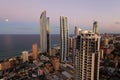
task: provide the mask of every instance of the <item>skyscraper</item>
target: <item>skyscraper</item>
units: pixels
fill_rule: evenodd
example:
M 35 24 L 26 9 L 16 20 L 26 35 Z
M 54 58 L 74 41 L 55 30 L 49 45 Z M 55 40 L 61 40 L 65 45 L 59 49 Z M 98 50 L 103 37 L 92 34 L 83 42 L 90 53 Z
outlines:
M 33 59 L 37 59 L 38 55 L 38 48 L 36 43 L 32 45 L 33 58 Z
M 60 42 L 61 49 L 60 58 L 61 62 L 63 62 L 67 60 L 68 54 L 68 26 L 67 17 L 60 16 L 60 38 L 61 44 Z
M 50 26 L 49 17 L 46 17 L 46 11 L 44 11 L 41 13 L 40 20 L 40 44 L 41 52 L 44 53 L 48 53 L 49 55 L 50 51 Z
M 80 31 L 82 30 L 76 26 L 75 27 L 74 34 L 77 35 L 79 35 Z
M 82 32 L 78 35 L 74 37 L 73 42 L 73 47 L 74 59 L 75 75 L 75 79 L 78 80 L 99 80 L 99 69 L 100 63 L 99 65 L 100 59 L 100 36 L 96 34 L 91 31 L 90 31 L 84 30 L 86 31 L 80 31 Z
M 93 32 L 96 34 L 98 34 L 98 26 L 97 21 L 94 21 L 93 26 Z
M 50 41 L 51 43 L 50 39 L 51 41 L 50 34 L 50 19 L 51 18 L 47 17 L 47 52 L 50 56 L 51 50 L 49 49 L 51 48 L 50 45 L 51 47 L 50 43 L 51 45 Z
M 74 34 L 77 35 L 78 33 L 78 29 L 76 25 L 75 27 Z

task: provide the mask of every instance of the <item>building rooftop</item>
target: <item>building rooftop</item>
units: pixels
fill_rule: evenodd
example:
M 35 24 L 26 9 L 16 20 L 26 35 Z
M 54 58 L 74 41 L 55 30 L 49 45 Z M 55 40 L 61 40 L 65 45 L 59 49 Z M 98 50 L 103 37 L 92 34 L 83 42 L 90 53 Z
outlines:
M 89 30 L 83 30 L 79 33 L 84 34 L 90 34 L 88 33 L 92 34 L 90 33 L 94 34 L 93 31 Z
M 65 71 L 62 72 L 62 73 L 65 77 L 70 78 L 74 77 L 73 76 L 67 72 Z

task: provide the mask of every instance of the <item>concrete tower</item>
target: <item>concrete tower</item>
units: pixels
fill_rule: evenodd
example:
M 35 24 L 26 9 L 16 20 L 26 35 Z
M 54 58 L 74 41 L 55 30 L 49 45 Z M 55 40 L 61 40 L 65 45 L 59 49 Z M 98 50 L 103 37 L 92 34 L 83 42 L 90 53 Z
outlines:
M 67 17 L 60 16 L 60 38 L 61 44 L 60 42 L 61 49 L 60 58 L 61 62 L 63 62 L 67 60 L 68 54 L 68 26 Z
M 32 47 L 33 59 L 35 59 L 36 60 L 38 56 L 38 48 L 36 43 L 32 45 Z
M 93 26 L 93 32 L 96 34 L 98 34 L 98 26 L 97 21 L 94 21 Z
M 75 26 L 74 34 L 77 35 L 78 35 L 81 33 L 79 32 L 83 30 L 79 28 L 80 27 Z
M 73 47 L 74 59 L 73 64 L 74 62 L 75 72 L 75 79 L 78 80 L 99 80 L 99 69 L 100 63 L 99 65 L 100 59 L 100 36 L 99 36 L 91 31 L 90 31 L 84 30 L 86 31 L 80 31 L 82 32 L 78 35 L 74 37 L 73 42 Z

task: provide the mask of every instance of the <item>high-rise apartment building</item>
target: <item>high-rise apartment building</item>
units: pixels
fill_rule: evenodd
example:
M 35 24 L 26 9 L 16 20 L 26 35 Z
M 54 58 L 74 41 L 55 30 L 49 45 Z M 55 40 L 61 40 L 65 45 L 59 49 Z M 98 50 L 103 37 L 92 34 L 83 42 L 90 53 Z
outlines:
M 96 34 L 98 34 L 98 26 L 97 21 L 94 21 L 93 26 L 93 32 Z
M 29 60 L 28 58 L 29 56 L 29 52 L 28 51 L 24 51 L 23 50 L 22 55 L 23 62 L 25 62 Z
M 73 47 L 74 61 L 73 61 L 75 69 L 75 79 L 78 80 L 99 80 L 99 69 L 100 63 L 99 65 L 100 61 L 100 36 L 96 34 L 91 31 L 84 30 L 86 31 L 80 31 L 82 32 L 78 35 L 74 37 L 73 42 Z
M 50 51 L 50 24 L 49 17 L 46 17 L 46 11 L 44 11 L 41 13 L 40 20 L 40 44 L 41 52 L 44 53 L 48 53 L 49 55 Z
M 61 43 L 60 44 L 61 48 L 60 59 L 61 62 L 67 61 L 68 53 L 68 26 L 67 17 L 60 16 L 60 39 Z
M 75 27 L 74 34 L 77 35 L 79 35 L 80 31 L 82 30 L 76 26 Z
M 38 48 L 36 43 L 32 45 L 33 58 L 34 59 L 36 60 L 38 56 Z
M 69 45 L 69 49 L 72 49 L 72 37 L 69 37 L 68 40 Z

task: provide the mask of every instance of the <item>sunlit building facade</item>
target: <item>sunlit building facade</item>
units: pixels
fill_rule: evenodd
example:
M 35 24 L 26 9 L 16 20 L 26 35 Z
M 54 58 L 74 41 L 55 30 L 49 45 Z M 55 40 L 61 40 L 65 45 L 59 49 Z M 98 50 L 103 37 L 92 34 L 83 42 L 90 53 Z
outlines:
M 29 52 L 28 51 L 24 51 L 23 50 L 22 55 L 23 62 L 25 62 L 29 60 L 28 58 L 29 56 Z
M 11 68 L 11 63 L 8 61 L 3 61 L 5 62 L 1 62 L 0 65 L 0 72 L 2 70 L 6 70 L 10 68 Z
M 46 53 L 50 54 L 50 24 L 49 17 L 46 17 L 46 11 L 44 11 L 41 13 L 40 20 L 40 48 L 42 53 Z
M 32 47 L 33 59 L 36 60 L 38 56 L 38 47 L 36 43 L 32 45 Z
M 100 63 L 99 65 L 100 61 L 100 36 L 96 34 L 91 31 L 90 31 L 84 30 L 86 31 L 80 31 L 82 32 L 78 35 L 74 37 L 73 42 L 73 47 L 74 61 L 73 61 L 75 69 L 75 80 L 99 80 L 99 69 Z

